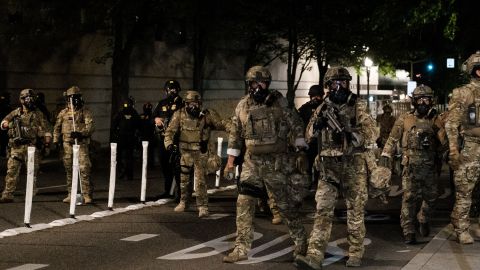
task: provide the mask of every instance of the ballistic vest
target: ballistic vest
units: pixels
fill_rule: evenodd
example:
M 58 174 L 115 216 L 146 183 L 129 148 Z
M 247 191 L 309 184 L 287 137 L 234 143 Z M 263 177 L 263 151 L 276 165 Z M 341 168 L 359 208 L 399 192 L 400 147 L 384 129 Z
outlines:
M 242 129 L 244 133 L 245 143 L 247 149 L 250 153 L 255 154 L 284 153 L 286 151 L 287 143 L 288 125 L 285 119 L 283 119 L 283 108 L 277 105 L 267 106 L 263 104 L 252 104 L 245 113 L 241 113 L 240 120 L 243 126 Z

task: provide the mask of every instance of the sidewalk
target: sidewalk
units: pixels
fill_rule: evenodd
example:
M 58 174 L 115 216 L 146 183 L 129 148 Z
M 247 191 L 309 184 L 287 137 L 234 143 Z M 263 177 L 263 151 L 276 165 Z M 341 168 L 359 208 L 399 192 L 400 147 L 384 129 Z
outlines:
M 402 268 L 404 270 L 431 270 L 438 269 L 458 270 L 480 269 L 480 242 L 477 241 L 470 245 L 461 245 L 456 240 L 456 236 L 451 225 L 448 225 L 435 236 L 409 263 Z M 470 230 L 478 228 L 478 225 L 472 225 Z

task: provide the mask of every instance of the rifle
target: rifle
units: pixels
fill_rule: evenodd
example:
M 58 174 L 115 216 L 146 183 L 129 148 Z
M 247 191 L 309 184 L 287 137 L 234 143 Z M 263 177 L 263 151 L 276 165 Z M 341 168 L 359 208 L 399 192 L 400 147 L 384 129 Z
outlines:
M 24 138 L 22 130 L 20 116 L 20 111 L 19 114 L 14 116 L 12 120 L 13 122 L 13 124 L 15 136 L 13 139 L 14 144 L 19 145 L 24 145 L 30 143 L 31 141 L 30 139 Z
M 317 124 L 317 128 L 313 128 L 319 130 L 323 128 L 328 127 L 334 131 L 336 133 L 340 133 L 344 131 L 345 129 L 343 125 L 338 121 L 337 116 L 335 112 L 335 108 L 327 105 L 325 105 L 325 106 L 320 112 L 318 116 Z

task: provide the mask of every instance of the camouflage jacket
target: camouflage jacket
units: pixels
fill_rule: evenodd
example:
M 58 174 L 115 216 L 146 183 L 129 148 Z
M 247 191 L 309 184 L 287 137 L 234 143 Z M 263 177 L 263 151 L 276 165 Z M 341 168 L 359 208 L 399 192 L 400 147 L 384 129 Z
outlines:
M 51 131 L 49 130 L 49 126 L 42 112 L 35 110 L 29 111 L 25 109 L 20 107 L 10 112 L 2 121 L 2 130 L 3 128 L 3 123 L 8 121 L 9 125 L 8 130 L 9 140 L 9 144 L 12 146 L 18 145 L 18 142 L 23 140 L 20 144 L 36 145 L 41 138 L 51 136 Z
M 478 130 L 480 126 L 479 108 L 480 104 L 480 80 L 472 79 L 470 83 L 453 90 L 452 97 L 449 104 L 449 112 L 445 124 L 445 130 L 449 144 L 449 149 L 453 148 L 458 149 L 460 148 L 458 144 L 460 135 L 461 134 L 472 137 L 480 137 Z M 473 119 L 471 119 L 468 109 L 473 104 L 476 108 L 476 112 L 473 112 Z M 470 118 L 474 123 L 470 122 Z
M 270 105 L 255 103 L 253 99 L 248 95 L 243 97 L 237 105 L 234 116 L 232 118 L 232 126 L 229 135 L 227 154 L 236 157 L 240 155 L 242 147 L 246 145 L 246 151 L 255 154 L 263 154 L 286 153 L 288 143 L 304 138 L 304 126 L 302 121 L 296 112 L 288 108 L 286 98 L 276 91 L 270 91 L 276 97 Z
M 59 142 L 61 138 L 65 142 L 74 144 L 74 141 L 71 137 L 71 132 L 75 131 L 81 133 L 82 138 L 76 141 L 79 143 L 90 143 L 90 138 L 94 131 L 95 127 L 93 117 L 91 112 L 86 108 L 82 108 L 78 110 L 75 110 L 73 116 L 71 110 L 68 108 L 64 108 L 57 116 L 56 122 L 54 126 L 53 141 L 55 143 Z M 76 121 L 73 124 L 73 118 Z
M 362 152 L 367 148 L 372 147 L 379 135 L 379 131 L 376 125 L 375 121 L 367 111 L 366 102 L 358 99 L 354 105 L 342 104 L 339 105 L 332 102 L 327 97 L 319 107 L 315 111 L 310 120 L 306 130 L 307 143 L 316 137 L 320 145 L 320 156 L 335 156 L 350 155 L 356 152 Z M 343 132 L 335 134 L 328 126 L 316 131 L 314 127 L 316 122 L 321 121 L 322 116 L 322 112 L 325 108 L 325 106 L 334 108 L 337 113 L 338 121 L 345 129 Z M 354 146 L 354 137 L 356 142 Z
M 210 132 L 212 129 L 219 130 L 225 130 L 229 129 L 229 123 L 227 120 L 223 120 L 215 110 L 209 109 L 204 109 L 198 118 L 194 117 L 187 113 L 187 112 L 184 106 L 183 108 L 175 112 L 165 133 L 165 138 L 164 142 L 166 149 L 170 145 L 174 143 L 174 138 L 178 132 L 180 149 L 187 150 L 201 150 L 201 143 L 208 143 L 210 136 Z

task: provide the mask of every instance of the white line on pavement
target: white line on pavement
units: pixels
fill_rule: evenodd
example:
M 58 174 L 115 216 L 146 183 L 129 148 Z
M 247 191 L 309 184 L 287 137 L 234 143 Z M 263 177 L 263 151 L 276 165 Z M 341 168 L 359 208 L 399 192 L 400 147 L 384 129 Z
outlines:
M 230 216 L 231 216 L 230 214 L 213 214 L 209 216 L 202 219 L 215 220 L 225 217 Z
M 76 223 L 82 221 L 87 221 L 129 211 L 141 209 L 145 207 L 156 206 L 165 204 L 173 200 L 170 199 L 161 199 L 156 201 L 150 201 L 143 203 L 131 205 L 123 208 L 114 208 L 113 211 L 107 210 L 103 211 L 95 212 L 89 215 L 78 216 L 75 218 L 67 218 L 63 219 L 55 220 L 47 224 L 33 224 L 30 228 L 26 227 L 20 227 L 8 229 L 0 232 L 0 238 L 9 237 L 25 233 L 29 233 L 54 227 L 63 226 Z M 208 194 L 212 194 L 224 191 L 236 189 L 236 185 L 232 185 L 208 190 Z M 49 187 L 43 187 L 46 188 L 51 188 Z
M 119 240 L 125 241 L 129 241 L 136 242 L 151 238 L 158 236 L 158 234 L 140 234 L 136 235 L 121 239 Z
M 8 270 L 33 270 L 43 268 L 49 266 L 48 264 L 25 264 L 23 265 L 11 268 L 5 269 Z

